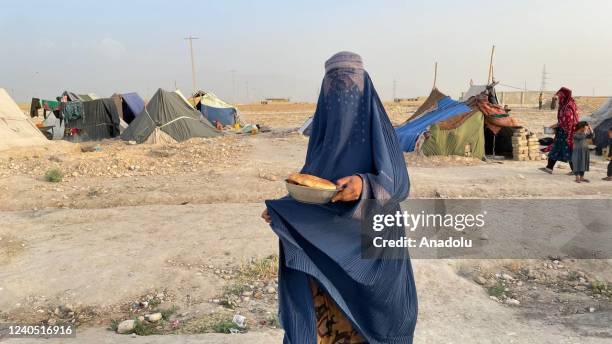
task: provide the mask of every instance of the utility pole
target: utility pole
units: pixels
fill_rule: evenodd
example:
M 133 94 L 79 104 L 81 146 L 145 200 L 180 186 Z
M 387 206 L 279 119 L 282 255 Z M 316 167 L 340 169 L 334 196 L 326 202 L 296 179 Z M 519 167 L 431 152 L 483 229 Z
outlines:
M 193 90 L 192 91 L 192 96 L 197 91 L 196 87 L 195 68 L 194 55 L 192 41 L 199 38 L 191 36 L 184 38 L 189 41 L 190 55 L 191 60 L 192 78 L 192 86 Z
M 236 90 L 235 79 L 235 75 L 236 71 L 232 69 L 230 72 L 232 76 L 232 103 L 236 103 Z
M 434 75 L 434 79 L 433 86 L 434 90 L 436 88 L 437 78 L 438 64 L 439 63 L 435 62 Z
M 541 80 L 541 90 L 539 91 L 545 91 L 547 87 L 547 80 L 549 79 L 548 75 L 550 74 L 546 71 L 546 65 L 543 65 Z
M 245 82 L 246 98 L 246 102 L 249 103 L 250 103 L 249 90 L 249 84 L 248 80 L 246 81 Z
M 492 83 L 493 81 L 493 62 L 495 49 L 495 45 L 493 45 L 492 48 L 490 60 L 489 70 L 488 77 L 488 84 Z

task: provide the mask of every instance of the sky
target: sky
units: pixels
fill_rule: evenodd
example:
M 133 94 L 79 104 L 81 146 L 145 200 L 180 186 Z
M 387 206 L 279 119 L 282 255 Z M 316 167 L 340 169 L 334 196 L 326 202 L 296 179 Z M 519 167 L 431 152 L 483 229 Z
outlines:
M 266 97 L 288 97 L 295 101 L 316 101 L 324 71 L 324 61 L 338 51 L 349 50 L 360 54 L 382 100 L 427 95 L 433 86 L 434 62 L 438 62 L 437 88 L 456 98 L 467 89 L 471 79 L 477 84 L 486 83 L 491 49 L 495 44 L 494 75 L 504 85 L 532 90 L 540 90 L 544 64 L 547 72 L 546 89 L 553 90 L 563 86 L 571 87 L 576 95 L 612 95 L 612 0 L 522 0 L 504 1 L 461 0 L 401 1 L 390 0 L 230 1 L 113 1 L 31 1 L 0 1 L 0 87 L 7 89 L 18 102 L 27 102 L 32 97 L 53 98 L 66 89 L 79 93 L 94 93 L 106 97 L 115 92 L 137 91 L 147 99 L 159 88 L 180 89 L 186 94 L 192 92 L 191 66 L 187 35 L 198 37 L 193 43 L 197 88 L 212 92 L 227 101 L 237 103 L 258 101 Z

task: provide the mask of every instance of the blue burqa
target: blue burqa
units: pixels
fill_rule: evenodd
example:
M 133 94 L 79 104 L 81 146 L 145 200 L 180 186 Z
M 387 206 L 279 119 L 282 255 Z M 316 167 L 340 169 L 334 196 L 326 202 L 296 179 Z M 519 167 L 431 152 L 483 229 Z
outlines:
M 285 331 L 284 343 L 299 344 L 316 344 L 317 335 L 314 305 L 309 283 L 310 278 L 316 280 L 335 302 L 356 330 L 371 344 L 411 344 L 417 316 L 417 298 L 411 265 L 407 253 L 400 259 L 363 259 L 361 247 L 361 229 L 363 217 L 360 210 L 371 200 L 392 206 L 385 208 L 390 212 L 400 209 L 398 203 L 406 198 L 409 190 L 409 180 L 405 162 L 393 128 L 369 76 L 363 68 L 359 55 L 342 51 L 326 62 L 326 71 L 315 114 L 305 164 L 301 172 L 314 175 L 334 181 L 345 176 L 358 175 L 364 180 L 361 199 L 355 202 L 342 202 L 318 205 L 300 203 L 289 197 L 266 201 L 271 220 L 271 227 L 280 239 L 279 288 L 279 319 Z M 388 239 L 398 238 L 404 234 L 396 231 L 389 234 Z

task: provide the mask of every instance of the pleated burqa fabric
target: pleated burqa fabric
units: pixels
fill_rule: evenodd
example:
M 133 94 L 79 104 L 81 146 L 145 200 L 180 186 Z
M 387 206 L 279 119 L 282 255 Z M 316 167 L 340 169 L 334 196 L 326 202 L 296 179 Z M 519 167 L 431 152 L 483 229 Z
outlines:
M 354 327 L 369 343 L 402 344 L 411 343 L 417 316 L 417 300 L 411 264 L 407 252 L 400 259 L 362 259 L 361 235 L 362 217 L 360 210 L 373 200 L 386 205 L 387 212 L 392 213 L 399 209 L 399 202 L 406 198 L 409 190 L 409 180 L 405 162 L 393 128 L 368 74 L 363 68 L 359 55 L 342 51 L 326 62 L 326 71 L 315 114 L 306 160 L 302 172 L 314 175 L 334 181 L 345 176 L 358 175 L 364 180 L 361 200 L 354 202 L 343 202 L 318 205 L 300 203 L 289 197 L 265 201 L 272 220 L 271 227 L 280 240 L 279 287 L 279 317 L 285 332 L 284 343 L 301 344 L 314 344 L 317 339 L 313 301 L 308 280 L 315 279 L 334 301 Z M 386 238 L 399 238 L 405 234 L 399 231 L 391 231 Z

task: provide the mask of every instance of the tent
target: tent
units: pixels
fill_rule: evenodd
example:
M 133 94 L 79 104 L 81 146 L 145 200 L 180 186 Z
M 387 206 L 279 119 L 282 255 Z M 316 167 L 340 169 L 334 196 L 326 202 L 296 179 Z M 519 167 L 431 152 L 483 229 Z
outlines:
M 138 114 L 139 114 L 144 110 L 145 104 L 144 100 L 135 92 L 131 92 L 122 94 L 116 93 L 111 96 L 111 97 L 115 102 L 116 107 L 119 113 L 120 118 L 128 124 L 132 122 Z
M 66 139 L 75 140 L 101 140 L 107 138 L 112 138 L 118 136 L 120 132 L 119 126 L 120 122 L 119 114 L 114 102 L 111 98 L 95 99 L 97 100 L 69 102 L 62 109 L 67 128 L 70 128 L 71 136 Z M 82 107 L 76 107 L 74 114 L 69 112 L 72 106 L 82 104 Z
M 31 122 L 5 90 L 6 89 L 0 88 L 0 150 L 16 147 L 31 146 L 44 144 L 48 142 L 47 140 L 37 127 Z
M 456 101 L 445 95 L 435 88 L 423 105 L 428 104 L 426 109 L 424 110 L 422 105 L 417 111 L 421 111 L 417 119 L 413 114 L 410 121 L 395 129 L 402 149 L 407 152 L 414 151 L 418 137 L 422 134 L 427 131 L 430 126 L 436 123 L 471 111 L 470 107 L 463 103 Z
M 58 140 L 63 139 L 66 125 L 65 120 L 61 119 L 56 116 L 54 112 L 50 112 L 44 120 L 42 126 L 50 128 L 46 130 L 48 134 L 48 138 L 54 140 Z
M 214 137 L 222 134 L 206 119 L 176 92 L 170 92 L 159 89 L 150 100 L 144 109 L 121 135 L 122 140 L 135 141 L 139 143 L 145 142 L 152 134 L 156 136 L 163 136 L 162 132 L 179 142 L 195 137 Z
M 466 101 L 475 96 L 482 94 L 487 94 L 489 103 L 494 104 L 499 104 L 495 89 L 497 82 L 493 83 L 488 85 L 470 85 L 470 87 L 467 91 L 462 94 L 460 101 Z
M 466 102 L 458 102 L 434 89 L 426 101 L 427 109 L 417 117 L 413 115 L 411 120 L 396 129 L 397 136 L 404 151 L 420 150 L 424 155 L 469 155 L 478 158 L 483 158 L 486 154 L 498 153 L 511 154 L 512 150 L 511 138 L 513 129 L 518 127 L 518 123 L 499 106 L 488 102 L 486 95 L 480 94 L 471 98 Z
M 219 122 L 223 125 L 233 125 L 239 121 L 237 109 L 233 106 L 225 102 L 210 92 L 197 91 L 191 99 L 191 102 L 194 107 L 202 113 L 202 115 L 212 123 Z
M 601 155 L 604 147 L 608 144 L 609 140 L 608 135 L 608 131 L 612 126 L 612 98 L 607 99 L 601 106 L 601 107 L 588 116 L 586 116 L 581 120 L 587 121 L 593 127 L 594 135 L 593 142 L 596 146 L 596 154 Z
M 434 87 L 425 101 L 415 112 L 412 116 L 407 119 L 404 123 L 410 122 L 412 120 L 422 115 L 422 114 L 434 111 L 437 106 L 438 102 L 447 96 L 441 92 L 435 87 Z

